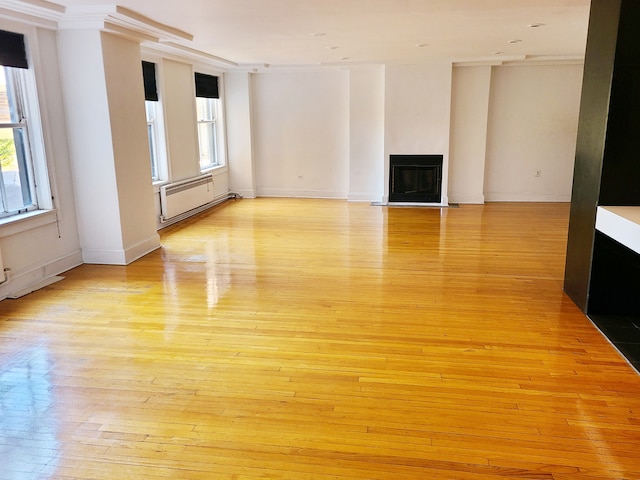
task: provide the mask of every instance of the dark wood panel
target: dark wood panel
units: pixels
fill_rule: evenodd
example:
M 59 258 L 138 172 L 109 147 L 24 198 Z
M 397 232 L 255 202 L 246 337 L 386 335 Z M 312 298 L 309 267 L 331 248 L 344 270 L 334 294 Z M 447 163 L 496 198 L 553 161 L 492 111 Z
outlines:
M 587 311 L 587 305 L 596 211 L 599 197 L 609 106 L 609 95 L 614 66 L 620 5 L 620 0 L 593 0 L 591 10 L 587 43 L 580 111 L 568 238 L 564 290 L 583 311 Z
M 595 237 L 588 310 L 590 314 L 606 314 L 627 315 L 640 314 L 640 256 L 628 248 L 600 232 L 596 231 Z

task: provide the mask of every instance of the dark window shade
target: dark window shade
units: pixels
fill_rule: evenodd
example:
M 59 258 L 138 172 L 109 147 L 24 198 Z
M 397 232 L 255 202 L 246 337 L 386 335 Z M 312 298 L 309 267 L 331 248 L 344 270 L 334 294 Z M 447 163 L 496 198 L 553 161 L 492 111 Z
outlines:
M 144 86 L 145 96 L 145 100 L 150 101 L 158 101 L 158 94 L 157 89 L 156 76 L 155 63 L 147 62 L 142 60 L 142 66 Z
M 7 67 L 28 68 L 28 63 L 27 59 L 24 39 L 24 35 L 0 30 L 0 65 L 7 66 Z
M 195 77 L 196 97 L 213 98 L 219 98 L 218 77 L 195 72 Z

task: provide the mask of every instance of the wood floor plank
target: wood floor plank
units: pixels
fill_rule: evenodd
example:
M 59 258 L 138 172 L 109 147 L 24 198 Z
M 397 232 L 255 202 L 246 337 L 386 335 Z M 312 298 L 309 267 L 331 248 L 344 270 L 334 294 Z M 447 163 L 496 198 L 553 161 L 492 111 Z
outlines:
M 161 231 L 162 247 L 128 266 L 83 265 L 64 274 L 65 279 L 22 298 L 0 301 L 0 480 L 47 479 L 289 479 L 606 480 L 640 478 L 640 377 L 562 292 L 569 204 L 511 204 L 463 205 L 458 208 L 394 208 L 332 200 L 269 199 L 231 201 Z

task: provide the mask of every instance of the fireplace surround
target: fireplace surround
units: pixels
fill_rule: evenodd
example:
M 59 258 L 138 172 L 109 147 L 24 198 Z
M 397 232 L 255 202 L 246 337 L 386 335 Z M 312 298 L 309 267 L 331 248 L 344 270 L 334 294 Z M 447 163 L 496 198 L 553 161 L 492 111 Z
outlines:
M 389 168 L 389 202 L 394 203 L 398 202 L 419 203 L 442 203 L 442 179 L 443 155 L 433 154 L 419 154 L 401 155 L 391 154 Z

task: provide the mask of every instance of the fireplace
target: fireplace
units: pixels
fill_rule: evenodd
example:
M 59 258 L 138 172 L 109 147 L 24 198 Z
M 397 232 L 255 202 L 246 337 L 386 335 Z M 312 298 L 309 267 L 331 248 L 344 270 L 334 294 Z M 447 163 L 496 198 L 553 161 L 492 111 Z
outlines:
M 441 185 L 442 179 L 443 155 L 429 155 L 390 155 L 389 196 L 389 202 L 434 203 L 441 203 L 442 199 Z

